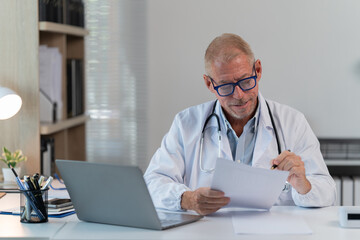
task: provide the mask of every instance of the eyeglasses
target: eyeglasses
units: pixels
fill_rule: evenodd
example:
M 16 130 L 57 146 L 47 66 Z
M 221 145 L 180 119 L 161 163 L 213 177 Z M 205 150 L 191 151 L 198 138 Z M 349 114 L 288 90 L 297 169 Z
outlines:
M 256 85 L 257 76 L 255 70 L 255 75 L 247 78 L 241 79 L 235 83 L 228 83 L 216 86 L 214 84 L 215 81 L 209 76 L 208 76 L 210 79 L 212 83 L 214 88 L 220 96 L 225 97 L 233 94 L 236 86 L 239 86 L 242 91 L 247 91 L 253 89 Z M 255 69 L 255 64 L 254 66 L 254 71 Z

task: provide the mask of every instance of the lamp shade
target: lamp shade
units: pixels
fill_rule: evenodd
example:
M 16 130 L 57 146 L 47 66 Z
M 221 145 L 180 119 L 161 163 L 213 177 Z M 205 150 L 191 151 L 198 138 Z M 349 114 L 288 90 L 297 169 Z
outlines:
M 2 87 L 0 85 L 0 120 L 4 120 L 13 117 L 20 109 L 22 104 L 22 100 L 20 96 L 15 93 L 15 92 L 8 88 Z

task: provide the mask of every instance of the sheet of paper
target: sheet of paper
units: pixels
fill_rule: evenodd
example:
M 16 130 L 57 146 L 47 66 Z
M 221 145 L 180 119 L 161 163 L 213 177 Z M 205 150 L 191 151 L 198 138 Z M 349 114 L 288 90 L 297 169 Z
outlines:
M 288 175 L 287 171 L 272 170 L 268 169 L 257 168 L 224 159 L 218 158 L 216 164 L 215 170 L 211 186 L 212 189 L 220 190 L 224 192 L 226 196 L 230 197 L 230 203 L 225 207 L 255 208 L 260 209 L 270 209 L 274 204 L 281 193 L 281 192 L 284 187 Z
M 299 216 L 292 215 L 291 213 L 281 212 L 274 212 L 270 211 L 243 211 L 233 212 L 232 219 L 234 230 L 236 234 L 312 234 L 312 231 L 304 219 Z

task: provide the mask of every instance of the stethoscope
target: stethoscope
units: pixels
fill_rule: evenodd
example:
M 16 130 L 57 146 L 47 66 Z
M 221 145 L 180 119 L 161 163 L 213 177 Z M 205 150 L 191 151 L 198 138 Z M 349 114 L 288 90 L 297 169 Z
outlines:
M 200 170 L 205 173 L 211 173 L 216 169 L 214 168 L 208 169 L 204 169 L 203 166 L 202 161 L 203 143 L 204 141 L 205 129 L 207 125 L 211 118 L 215 117 L 217 122 L 218 128 L 218 158 L 220 158 L 221 150 L 221 132 L 220 117 L 215 113 L 216 103 L 217 105 L 217 100 L 215 100 L 212 110 L 212 112 L 207 118 L 205 121 L 202 131 L 200 143 L 200 163 L 199 161 L 200 166 Z M 265 100 L 268 111 L 275 135 L 277 146 L 279 156 L 281 153 L 281 148 L 280 144 L 279 137 L 272 113 L 269 106 L 268 102 Z M 286 180 L 286 182 L 282 191 L 287 193 L 290 189 L 290 185 Z
M 215 100 L 212 110 L 212 112 L 207 118 L 205 121 L 202 131 L 200 143 L 200 163 L 199 161 L 200 166 L 200 170 L 205 173 L 211 173 L 216 169 L 214 168 L 208 169 L 204 169 L 203 167 L 202 158 L 203 146 L 205 131 L 205 129 L 208 123 L 211 119 L 211 118 L 215 117 L 217 122 L 218 128 L 218 158 L 220 158 L 221 150 L 221 134 L 220 117 L 215 113 L 216 103 L 217 105 L 217 100 Z M 276 126 L 274 121 L 273 116 L 268 103 L 269 102 L 265 101 L 267 106 L 271 121 L 274 131 L 276 139 L 276 140 L 278 152 L 279 156 L 281 152 L 281 148 L 278 134 Z

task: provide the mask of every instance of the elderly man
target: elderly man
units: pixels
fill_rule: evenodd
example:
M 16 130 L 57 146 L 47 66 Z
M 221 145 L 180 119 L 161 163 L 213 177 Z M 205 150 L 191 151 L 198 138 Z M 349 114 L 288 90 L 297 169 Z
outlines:
M 217 157 L 257 167 L 269 169 L 275 165 L 277 170 L 289 171 L 288 181 L 291 189 L 282 192 L 276 204 L 281 205 L 297 205 L 307 207 L 320 207 L 334 204 L 336 196 L 335 184 L 328 171 L 321 154 L 318 141 L 303 114 L 292 108 L 264 98 L 259 91 L 259 86 L 262 75 L 262 67 L 260 59 L 255 60 L 254 55 L 249 45 L 240 37 L 234 34 L 223 34 L 212 41 L 205 52 L 205 65 L 206 73 L 203 77 L 207 88 L 216 96 L 217 100 L 188 108 L 177 114 L 169 131 L 163 139 L 161 146 L 154 155 L 144 176 L 156 207 L 172 210 L 194 210 L 200 214 L 205 215 L 212 213 L 229 203 L 230 199 L 222 192 L 209 189 Z

